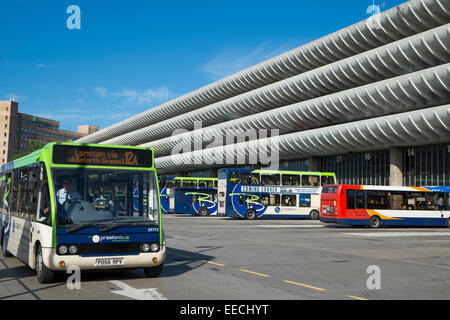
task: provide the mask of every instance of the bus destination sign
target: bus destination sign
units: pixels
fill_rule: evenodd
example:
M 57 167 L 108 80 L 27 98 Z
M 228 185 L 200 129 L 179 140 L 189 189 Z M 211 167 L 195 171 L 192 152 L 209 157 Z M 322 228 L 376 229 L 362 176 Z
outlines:
M 53 163 L 58 164 L 97 166 L 135 167 L 151 167 L 153 158 L 152 151 L 150 150 L 129 149 L 123 148 L 108 148 L 84 146 L 62 145 L 55 145 L 53 151 Z

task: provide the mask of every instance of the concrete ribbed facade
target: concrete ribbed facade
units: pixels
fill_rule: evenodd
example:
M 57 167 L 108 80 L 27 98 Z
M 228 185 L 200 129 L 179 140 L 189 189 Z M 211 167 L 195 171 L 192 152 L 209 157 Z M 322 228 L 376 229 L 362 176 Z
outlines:
M 316 159 L 340 154 L 396 149 L 426 145 L 437 145 L 443 149 L 450 139 L 450 2 L 446 0 L 412 0 L 380 14 L 377 26 L 372 25 L 366 20 L 348 27 L 165 103 L 78 140 L 80 142 L 149 146 L 155 149 L 157 168 L 162 172 L 176 172 L 225 166 L 219 159 L 238 157 L 246 159 L 276 146 L 281 161 L 308 159 L 310 168 L 325 170 Z M 232 132 L 244 135 L 251 129 L 277 129 L 280 136 L 267 138 L 259 134 L 247 137 L 249 141 L 217 147 L 210 143 L 215 137 L 226 141 L 225 134 Z M 195 151 L 170 156 L 181 142 L 198 147 Z M 444 182 L 448 180 L 448 164 L 444 162 L 443 169 L 438 170 Z M 390 165 L 403 167 L 402 163 L 393 163 L 392 156 Z M 202 130 L 195 130 L 201 121 Z M 392 177 L 393 182 L 399 177 Z

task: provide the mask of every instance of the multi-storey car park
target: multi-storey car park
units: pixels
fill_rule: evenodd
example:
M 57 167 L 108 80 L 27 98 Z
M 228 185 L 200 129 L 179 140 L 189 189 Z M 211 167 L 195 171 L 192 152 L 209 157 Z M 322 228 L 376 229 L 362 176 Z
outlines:
M 264 151 L 277 149 L 280 169 L 335 172 L 339 183 L 387 185 L 450 185 L 450 3 L 446 0 L 412 0 L 380 14 L 375 25 L 365 20 L 172 100 L 78 140 L 80 142 L 149 146 L 155 149 L 155 163 L 159 172 L 189 175 L 215 175 L 220 167 L 229 166 L 224 159 L 241 158 L 246 163 Z M 188 152 L 171 155 L 180 143 L 180 138 L 197 148 Z M 224 136 L 231 131 L 245 137 L 247 141 L 237 139 L 227 140 Z M 280 136 L 268 136 L 259 129 L 278 130 Z M 219 146 L 210 142 L 216 138 L 226 145 Z M 257 158 L 255 168 L 263 165 L 261 159 Z M 256 135 L 247 134 L 251 129 L 256 130 Z M 202 129 L 197 128 L 200 120 Z

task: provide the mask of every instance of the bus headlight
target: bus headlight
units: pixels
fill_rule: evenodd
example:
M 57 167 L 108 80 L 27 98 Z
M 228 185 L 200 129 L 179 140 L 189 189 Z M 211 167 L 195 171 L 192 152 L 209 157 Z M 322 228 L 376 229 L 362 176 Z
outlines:
M 152 252 L 156 252 L 159 251 L 159 244 L 155 243 L 151 244 L 151 250 Z
M 150 250 L 150 245 L 147 243 L 143 243 L 141 246 L 141 250 L 144 252 L 149 252 Z
M 67 253 L 68 251 L 68 250 L 67 246 L 63 245 L 61 245 L 58 250 L 59 254 L 63 255 Z
M 71 245 L 69 248 L 69 253 L 72 254 L 76 254 L 78 252 L 78 248 L 74 245 Z

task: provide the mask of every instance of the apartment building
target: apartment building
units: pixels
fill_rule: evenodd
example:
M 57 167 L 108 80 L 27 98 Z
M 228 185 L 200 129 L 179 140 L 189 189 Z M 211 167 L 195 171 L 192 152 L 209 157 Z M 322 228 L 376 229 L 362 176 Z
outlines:
M 15 155 L 30 150 L 32 141 L 43 143 L 47 143 L 57 141 L 73 141 L 81 138 L 98 130 L 98 126 L 83 125 L 78 127 L 78 132 L 63 130 L 59 128 L 60 124 L 59 121 L 44 118 L 19 112 L 19 106 L 17 102 L 13 101 L 0 101 L 0 142 L 1 148 L 0 157 L 1 165 L 7 162 Z

